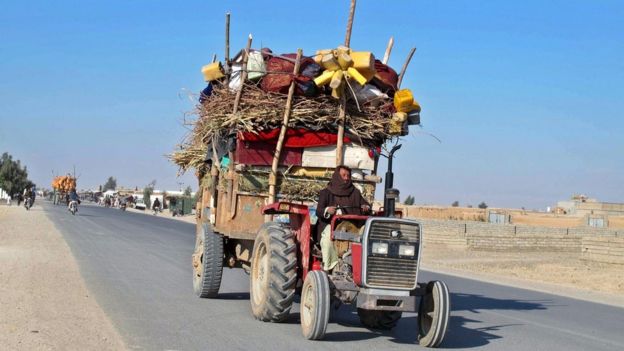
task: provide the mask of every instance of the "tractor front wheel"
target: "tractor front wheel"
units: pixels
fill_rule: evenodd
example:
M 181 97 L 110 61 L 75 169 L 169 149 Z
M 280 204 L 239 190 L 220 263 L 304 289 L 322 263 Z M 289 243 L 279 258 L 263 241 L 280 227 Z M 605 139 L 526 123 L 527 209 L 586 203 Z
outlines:
M 421 298 L 418 314 L 418 337 L 420 345 L 427 347 L 438 347 L 444 338 L 447 329 L 450 316 L 450 298 L 447 286 L 443 281 L 430 281 L 427 286 L 425 294 Z
M 282 322 L 288 317 L 294 299 L 297 276 L 297 264 L 296 247 L 294 235 L 289 229 L 277 223 L 268 222 L 262 225 L 255 239 L 252 257 L 250 277 L 250 299 L 253 316 L 261 321 L 272 322 Z
M 321 340 L 325 335 L 329 319 L 331 302 L 330 297 L 330 291 L 329 282 L 326 274 L 322 271 L 316 270 L 308 273 L 303 285 L 300 306 L 300 315 L 302 331 L 305 338 L 311 340 Z

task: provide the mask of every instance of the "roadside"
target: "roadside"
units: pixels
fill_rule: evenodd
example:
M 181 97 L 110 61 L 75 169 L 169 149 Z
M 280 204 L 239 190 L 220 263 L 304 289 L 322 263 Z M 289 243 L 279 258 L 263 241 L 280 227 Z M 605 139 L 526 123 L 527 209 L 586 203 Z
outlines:
M 607 264 L 580 260 L 580 254 L 556 252 L 515 252 L 473 251 L 451 248 L 440 245 L 427 245 L 423 250 L 422 267 L 431 271 L 484 281 L 496 284 L 501 284 L 606 304 L 624 307 L 624 266 L 615 264 Z
M 165 210 L 161 212 L 156 216 L 172 219 L 189 223 L 196 223 L 195 214 L 186 215 L 182 216 L 173 216 L 171 212 L 169 210 Z M 153 216 L 153 214 L 152 210 L 140 210 L 129 207 L 125 210 L 130 212 L 141 213 L 147 215 Z
M 87 289 L 76 262 L 62 236 L 45 214 L 40 205 L 36 205 L 28 212 L 23 207 L 1 205 L 0 210 L 0 311 L 0 344 L 4 350 L 119 350 L 126 349 L 121 337 L 105 314 Z

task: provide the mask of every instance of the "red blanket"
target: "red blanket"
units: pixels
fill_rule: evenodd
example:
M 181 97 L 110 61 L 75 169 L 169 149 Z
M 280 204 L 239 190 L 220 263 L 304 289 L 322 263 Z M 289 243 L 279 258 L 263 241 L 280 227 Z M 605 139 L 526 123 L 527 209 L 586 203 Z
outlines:
M 312 147 L 331 145 L 336 145 L 337 141 L 337 135 L 333 133 L 318 131 L 312 131 L 302 128 L 296 129 L 288 128 L 286 134 L 284 145 L 286 147 L 295 147 L 299 148 Z M 239 132 L 238 139 L 245 141 L 253 142 L 262 141 L 267 142 L 272 144 L 276 144 L 279 137 L 280 129 L 275 129 L 268 131 L 262 131 L 257 133 L 245 132 Z M 345 136 L 343 142 L 348 144 L 351 140 Z

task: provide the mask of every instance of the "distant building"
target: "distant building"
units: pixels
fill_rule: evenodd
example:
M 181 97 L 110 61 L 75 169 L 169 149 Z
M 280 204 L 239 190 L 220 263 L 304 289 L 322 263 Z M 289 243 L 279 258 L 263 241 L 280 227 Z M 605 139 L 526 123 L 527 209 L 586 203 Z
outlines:
M 557 204 L 557 213 L 577 216 L 595 215 L 618 216 L 624 216 L 624 203 L 615 203 L 599 202 L 598 200 L 590 198 L 584 195 L 574 195 L 571 200 L 563 201 L 559 201 Z

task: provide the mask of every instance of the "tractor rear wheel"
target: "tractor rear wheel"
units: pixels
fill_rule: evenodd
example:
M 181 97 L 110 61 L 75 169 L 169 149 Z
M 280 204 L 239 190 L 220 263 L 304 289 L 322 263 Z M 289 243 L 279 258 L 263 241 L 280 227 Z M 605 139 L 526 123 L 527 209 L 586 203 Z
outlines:
M 400 311 L 369 310 L 358 308 L 357 312 L 359 317 L 362 324 L 367 327 L 373 329 L 378 329 L 389 330 L 395 327 L 402 316 L 402 312 Z
M 192 256 L 193 272 L 193 287 L 195 294 L 201 298 L 213 298 L 217 297 L 221 284 L 224 255 L 223 239 L 222 235 L 213 232 L 210 228 L 208 223 L 201 223 L 197 227 L 195 250 Z
M 448 325 L 450 314 L 450 299 L 448 289 L 445 283 L 441 281 L 430 281 L 427 286 L 425 295 L 421 297 L 418 315 L 418 337 L 420 345 L 427 347 L 438 347 L 444 338 Z
M 306 339 L 313 340 L 321 340 L 325 335 L 329 319 L 331 302 L 330 297 L 330 291 L 329 282 L 326 274 L 322 271 L 310 271 L 307 275 L 302 290 L 300 306 L 300 313 L 301 325 L 303 334 Z
M 252 257 L 250 277 L 250 299 L 253 316 L 261 321 L 272 322 L 282 322 L 288 317 L 294 299 L 297 276 L 297 262 L 296 247 L 294 235 L 289 229 L 277 223 L 271 222 L 262 225 L 255 239 Z

